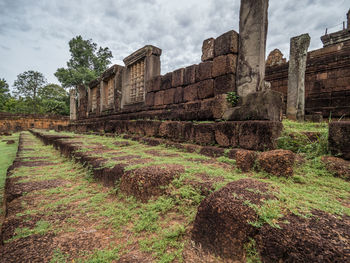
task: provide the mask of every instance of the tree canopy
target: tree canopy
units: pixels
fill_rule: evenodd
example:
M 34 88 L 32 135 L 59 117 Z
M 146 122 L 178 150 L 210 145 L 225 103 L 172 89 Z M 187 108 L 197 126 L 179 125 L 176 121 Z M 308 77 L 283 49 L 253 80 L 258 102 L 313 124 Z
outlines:
M 85 41 L 81 36 L 77 36 L 69 41 L 69 45 L 71 56 L 70 60 L 67 63 L 67 68 L 58 68 L 55 75 L 61 84 L 63 88 L 68 88 L 75 87 L 79 85 L 87 85 L 91 81 L 99 77 L 108 67 L 111 62 L 112 54 L 108 47 L 103 48 L 98 46 L 90 39 Z
M 17 78 L 14 83 L 15 90 L 14 91 L 14 95 L 17 97 L 23 97 L 33 99 L 31 100 L 36 100 L 37 97 L 46 83 L 46 80 L 42 73 L 36 71 L 30 70 L 25 72 L 18 75 Z
M 2 111 L 4 110 L 6 101 L 10 99 L 9 86 L 6 81 L 5 79 L 0 79 L 0 111 Z
M 46 114 L 65 115 L 69 115 L 69 95 L 67 91 L 59 85 L 55 84 L 47 84 L 44 76 L 42 73 L 30 70 L 18 75 L 16 80 L 14 83 L 14 96 L 12 97 L 9 91 L 9 86 L 4 79 L 0 79 L 0 111 L 13 113 L 36 114 Z

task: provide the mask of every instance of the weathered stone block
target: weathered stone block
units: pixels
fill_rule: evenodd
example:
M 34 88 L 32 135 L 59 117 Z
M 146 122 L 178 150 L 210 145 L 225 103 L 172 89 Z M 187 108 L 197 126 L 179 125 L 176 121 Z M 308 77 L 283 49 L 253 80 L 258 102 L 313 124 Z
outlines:
M 164 104 L 166 105 L 175 103 L 174 102 L 175 95 L 176 89 L 176 88 L 170 88 L 172 89 L 165 90 L 164 93 Z
M 257 158 L 257 153 L 253 151 L 249 150 L 237 150 L 235 154 L 235 158 L 237 167 L 238 168 L 242 170 L 240 171 L 247 172 L 253 169 L 254 167 L 255 162 Z
M 217 143 L 221 146 L 226 147 L 237 147 L 238 145 L 239 130 L 239 126 L 237 122 L 220 122 L 222 123 L 217 123 L 215 126 L 215 139 Z
M 198 65 L 196 73 L 196 81 L 198 82 L 203 80 L 210 79 L 212 78 L 212 74 L 213 62 L 211 61 L 206 61 L 208 62 L 201 63 Z
M 214 46 L 215 40 L 214 38 L 210 38 L 203 41 L 202 49 L 202 53 L 201 60 L 204 62 L 210 60 L 212 60 L 214 57 Z
M 160 126 L 162 122 L 158 121 L 148 121 L 144 123 L 144 127 L 143 127 L 146 136 L 154 137 L 158 135 L 159 127 Z
M 214 49 L 214 55 L 215 57 L 228 54 L 231 53 L 237 54 L 238 52 L 238 41 L 239 37 L 238 33 L 232 30 L 232 31 L 227 32 L 220 36 L 215 40 Z
M 195 136 L 195 142 L 202 145 L 211 145 L 215 144 L 214 126 L 215 125 L 206 123 L 207 124 L 199 124 L 194 126 Z
M 183 87 L 177 87 L 174 95 L 174 103 L 182 103 L 183 101 Z
M 259 219 L 254 209 L 244 203 L 248 201 L 252 204 L 259 205 L 265 200 L 274 198 L 267 193 L 268 189 L 268 184 L 258 181 L 250 179 L 242 179 L 228 184 L 224 187 L 208 196 L 199 205 L 192 232 L 192 239 L 196 242 L 200 243 L 203 248 L 224 258 L 228 258 L 234 262 L 246 262 L 246 250 L 244 245 L 250 238 L 254 238 L 257 233 L 257 229 L 251 223 Z
M 183 98 L 184 98 L 184 102 L 188 102 L 193 101 L 198 99 L 198 84 L 191 84 L 193 85 L 186 86 L 184 89 L 184 93 Z
M 184 83 L 184 77 L 185 69 L 183 68 L 177 70 L 172 73 L 172 87 L 176 88 L 177 87 L 182 86 Z
M 322 161 L 325 165 L 327 170 L 333 174 L 334 174 L 334 176 L 342 178 L 346 180 L 350 181 L 350 162 L 340 158 L 329 156 L 323 156 L 321 159 Z
M 189 85 L 195 83 L 196 79 L 196 71 L 197 65 L 193 65 L 185 68 L 184 77 L 184 82 L 183 84 L 185 85 Z
M 328 139 L 329 147 L 330 150 L 333 155 L 338 156 L 345 159 L 350 160 L 350 121 L 342 121 L 338 122 L 333 122 L 329 123 L 329 135 Z
M 209 80 L 205 80 L 198 83 L 198 98 L 200 99 L 204 99 L 209 98 L 214 96 L 214 80 L 212 79 L 207 79 Z
M 163 105 L 164 103 L 164 91 L 162 90 L 163 91 L 159 91 L 155 93 L 154 105 L 157 106 Z
M 213 113 L 213 118 L 216 119 L 222 119 L 224 114 L 227 110 L 229 107 L 227 100 L 227 96 L 226 94 L 222 94 L 220 95 L 216 95 L 212 103 L 212 107 L 211 109 Z
M 161 77 L 160 75 L 155 77 L 154 77 L 147 81 L 146 80 L 145 87 L 146 92 L 152 92 L 159 91 L 161 86 Z
M 260 154 L 258 158 L 259 169 L 271 174 L 282 177 L 288 177 L 293 175 L 293 169 L 295 158 L 295 154 L 292 152 L 288 150 L 283 150 L 279 149 L 279 150 L 270 151 L 266 152 Z
M 236 90 L 235 79 L 235 75 L 233 74 L 228 74 L 226 75 L 220 76 L 216 78 L 215 79 L 214 90 L 214 94 L 217 95 L 222 94 L 226 94 L 227 92 L 234 91 Z
M 280 135 L 283 128 L 282 122 L 266 121 L 245 121 L 240 123 L 239 132 L 239 147 L 245 149 L 256 150 L 261 151 L 272 150 L 276 149 L 277 143 L 277 139 Z
M 146 92 L 145 101 L 146 106 L 154 106 L 155 97 L 155 93 L 153 92 L 148 92 L 147 94 Z
M 161 90 L 163 90 L 170 89 L 172 86 L 172 74 L 171 72 L 166 74 L 161 77 Z
M 282 121 L 282 113 L 284 105 L 283 98 L 282 94 L 278 92 L 271 90 L 267 90 L 262 92 L 254 92 L 249 94 L 244 98 L 241 106 L 230 108 L 226 111 L 223 117 L 226 120 L 244 121 L 245 120 L 261 120 Z
M 211 146 L 203 146 L 200 151 L 200 154 L 211 157 L 216 158 L 222 156 L 224 156 L 225 153 L 225 149 L 217 147 Z
M 159 166 L 153 166 L 145 167 L 129 171 L 122 176 L 120 185 L 120 189 L 128 195 L 132 195 L 143 202 L 147 202 L 148 199 L 154 196 L 159 196 L 163 194 L 165 190 L 164 186 L 168 185 L 175 177 L 184 172 L 184 168 L 179 165 L 165 165 Z
M 236 74 L 237 59 L 237 55 L 229 54 L 228 55 L 218 56 L 220 57 L 215 57 L 213 61 L 213 70 L 212 75 L 214 78 L 219 76 L 232 73 L 232 74 Z

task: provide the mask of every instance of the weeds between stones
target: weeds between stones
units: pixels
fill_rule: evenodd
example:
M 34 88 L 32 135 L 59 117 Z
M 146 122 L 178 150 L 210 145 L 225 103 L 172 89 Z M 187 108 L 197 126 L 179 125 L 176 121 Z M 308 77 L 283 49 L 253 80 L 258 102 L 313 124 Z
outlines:
M 61 262 L 74 260 L 87 262 L 99 259 L 103 262 L 110 262 L 119 258 L 127 262 L 127 259 L 135 258 L 142 262 L 182 262 L 184 255 L 194 253 L 189 247 L 191 231 L 198 207 L 202 200 L 212 192 L 220 189 L 229 183 L 248 177 L 269 185 L 268 194 L 275 195 L 274 199 L 256 205 L 245 202 L 246 206 L 257 214 L 257 219 L 248 221 L 252 227 L 262 228 L 268 226 L 277 229 L 285 227 L 288 214 L 308 219 L 315 217 L 314 211 L 319 210 L 339 217 L 350 214 L 347 202 L 350 198 L 350 184 L 339 178 L 334 178 L 325 168 L 319 157 L 310 156 L 308 151 L 304 152 L 305 163 L 294 168 L 294 176 L 289 178 L 279 178 L 263 172 L 252 171 L 243 173 L 236 168 L 235 162 L 225 157 L 211 158 L 195 153 L 190 153 L 160 145 L 152 147 L 130 140 L 92 135 L 76 135 L 72 133 L 64 133 L 71 137 L 63 140 L 76 143 L 88 157 L 97 157 L 106 161 L 102 164 L 109 168 L 116 164 L 127 164 L 126 172 L 158 165 L 163 166 L 168 164 L 184 166 L 184 171 L 174 178 L 170 184 L 162 186 L 162 194 L 159 198 L 151 197 L 145 204 L 132 196 L 128 196 L 120 190 L 118 181 L 113 188 L 105 188 L 93 180 L 91 169 L 73 161 L 59 156 L 57 151 L 49 146 L 43 146 L 32 136 L 26 135 L 31 141 L 30 147 L 34 150 L 20 153 L 21 158 L 28 162 L 31 158 L 46 157 L 45 161 L 56 163 L 52 166 L 32 167 L 17 167 L 12 176 L 21 178 L 18 183 L 34 181 L 57 180 L 64 180 L 65 184 L 53 188 L 34 191 L 20 197 L 22 209 L 14 215 L 21 220 L 27 220 L 31 217 L 40 216 L 44 222 L 49 222 L 50 226 L 44 236 L 55 239 L 57 246 L 51 249 L 48 258 Z M 255 244 L 249 242 L 244 248 L 248 261 L 255 262 L 261 251 L 257 240 Z M 132 164 L 131 155 L 137 160 L 148 160 L 148 162 Z M 209 185 L 207 190 L 203 191 L 199 185 Z M 40 241 L 42 237 L 33 234 L 35 240 Z M 79 237 L 77 241 L 72 240 L 72 236 Z M 27 239 L 20 238 L 10 243 Z M 95 242 L 87 243 L 92 237 Z M 70 247 L 75 241 L 74 250 Z M 49 132 L 53 136 L 59 133 Z M 34 231 L 34 225 L 28 229 Z

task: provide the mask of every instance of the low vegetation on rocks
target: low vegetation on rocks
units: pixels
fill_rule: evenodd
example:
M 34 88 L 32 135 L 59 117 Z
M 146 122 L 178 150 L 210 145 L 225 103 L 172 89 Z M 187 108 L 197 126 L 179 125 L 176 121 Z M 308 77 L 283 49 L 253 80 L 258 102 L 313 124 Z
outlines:
M 195 151 L 188 152 L 189 146 L 175 147 L 171 144 L 148 145 L 146 140 L 138 140 L 131 136 L 108 134 L 77 134 L 68 132 L 36 131 L 21 133 L 19 151 L 6 183 L 7 214 L 1 232 L 0 254 L 8 262 L 16 262 L 20 259 L 37 260 L 44 262 L 127 262 L 230 262 L 238 261 L 255 262 L 297 261 L 308 262 L 346 262 L 350 257 L 346 249 L 350 244 L 350 182 L 330 171 L 323 160 L 328 154 L 326 142 L 328 125 L 307 123 L 303 126 L 287 120 L 283 133 L 278 141 L 279 150 L 266 153 L 225 150 L 220 157 L 210 157 Z M 243 170 L 245 159 L 249 156 L 249 167 Z M 289 176 L 280 176 L 285 170 Z M 276 157 L 276 163 L 270 161 Z

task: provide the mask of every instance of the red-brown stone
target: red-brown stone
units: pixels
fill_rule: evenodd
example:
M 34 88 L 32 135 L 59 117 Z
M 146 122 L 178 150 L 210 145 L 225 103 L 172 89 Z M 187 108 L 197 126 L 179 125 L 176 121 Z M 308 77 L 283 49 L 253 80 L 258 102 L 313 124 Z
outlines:
M 215 57 L 213 61 L 213 68 L 212 75 L 214 78 L 222 75 L 229 74 L 236 74 L 237 60 L 237 55 L 229 54 L 228 55 L 218 56 L 220 57 Z
M 172 87 L 176 88 L 177 87 L 182 86 L 184 83 L 184 76 L 185 70 L 184 68 L 180 68 L 182 69 L 175 70 L 172 75 Z
M 247 150 L 238 150 L 235 152 L 235 156 L 237 168 L 241 169 L 243 172 L 247 172 L 253 169 L 254 168 L 257 157 L 257 153 L 253 151 Z
M 225 94 L 231 91 L 235 91 L 236 90 L 235 75 L 233 74 L 226 74 L 228 75 L 223 75 L 215 78 L 214 90 L 214 94 L 217 95 L 221 94 Z
M 197 68 L 196 75 L 196 81 L 198 82 L 203 80 L 210 79 L 214 76 L 212 76 L 213 63 L 212 61 L 208 61 L 206 62 L 200 63 Z
M 188 102 L 193 101 L 198 99 L 198 83 L 187 86 L 184 88 L 184 92 L 183 96 L 184 102 Z
M 271 174 L 282 177 L 288 177 L 293 175 L 293 168 L 295 160 L 295 154 L 292 152 L 288 150 L 284 150 L 278 149 L 280 150 L 275 150 L 261 153 L 258 158 L 259 169 Z
M 198 98 L 200 99 L 204 99 L 209 98 L 214 96 L 214 80 L 210 79 L 206 80 L 205 80 L 198 83 Z

